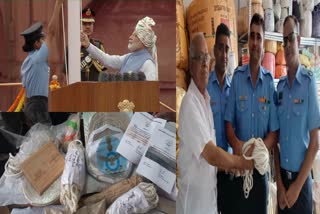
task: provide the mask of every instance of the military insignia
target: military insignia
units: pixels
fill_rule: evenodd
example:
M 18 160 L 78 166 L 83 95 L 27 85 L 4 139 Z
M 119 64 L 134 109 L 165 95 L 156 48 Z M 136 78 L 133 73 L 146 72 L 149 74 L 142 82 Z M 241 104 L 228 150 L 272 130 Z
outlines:
M 292 101 L 296 104 L 300 104 L 304 102 L 304 100 L 302 99 L 295 99 Z
M 262 110 L 266 111 L 267 107 L 266 106 L 262 106 Z
M 91 62 L 91 57 L 87 56 L 86 55 L 85 60 L 88 64 L 89 63 Z
M 264 97 L 259 97 L 258 100 L 260 103 L 270 104 L 270 100 L 268 100 L 263 96 Z
M 92 16 L 90 15 L 92 14 L 90 9 L 89 8 L 86 12 L 87 17 L 88 16 Z

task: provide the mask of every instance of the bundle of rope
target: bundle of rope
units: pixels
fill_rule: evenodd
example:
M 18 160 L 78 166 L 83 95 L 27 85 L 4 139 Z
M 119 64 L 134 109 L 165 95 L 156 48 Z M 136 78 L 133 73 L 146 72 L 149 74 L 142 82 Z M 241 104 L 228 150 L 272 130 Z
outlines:
M 157 194 L 155 186 L 153 185 L 154 184 L 141 182 L 140 184 L 121 196 L 107 209 L 106 214 L 118 213 L 119 214 L 145 213 L 146 213 L 157 206 L 159 201 L 159 198 Z
M 269 171 L 269 153 L 262 139 L 261 138 L 255 139 L 256 138 L 252 138 L 244 144 L 242 148 L 243 157 L 247 160 L 254 160 L 254 165 L 258 172 L 262 175 Z M 249 198 L 249 194 L 253 186 L 253 179 L 252 174 L 253 176 L 253 170 L 246 170 L 243 176 L 244 181 L 243 183 L 243 187 L 245 198 Z M 249 149 L 250 149 L 252 144 L 254 144 L 254 147 L 251 158 L 245 155 Z
M 85 162 L 84 149 L 80 140 L 75 140 L 70 143 L 68 147 L 68 151 L 65 158 L 65 166 L 62 177 L 61 184 L 60 202 L 72 213 L 76 212 L 78 205 L 79 200 L 81 196 L 81 193 L 84 187 L 86 171 L 85 166 Z

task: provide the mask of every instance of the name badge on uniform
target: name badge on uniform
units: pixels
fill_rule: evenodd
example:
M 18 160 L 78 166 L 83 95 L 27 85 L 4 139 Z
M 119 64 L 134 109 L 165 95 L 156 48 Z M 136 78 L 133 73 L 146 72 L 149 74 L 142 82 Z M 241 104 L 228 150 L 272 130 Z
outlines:
M 258 100 L 260 103 L 270 104 L 270 100 L 267 100 L 266 97 L 262 96 L 264 97 L 259 97 Z
M 304 100 L 302 99 L 295 99 L 292 101 L 296 104 L 300 104 L 304 102 Z

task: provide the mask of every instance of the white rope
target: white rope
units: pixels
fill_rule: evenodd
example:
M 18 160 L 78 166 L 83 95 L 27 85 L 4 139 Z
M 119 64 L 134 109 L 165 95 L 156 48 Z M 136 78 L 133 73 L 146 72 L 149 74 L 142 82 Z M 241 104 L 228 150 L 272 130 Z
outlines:
M 243 157 L 247 160 L 254 160 L 254 165 L 255 167 L 261 175 L 263 175 L 267 172 L 269 171 L 269 153 L 262 139 L 261 138 L 255 139 L 256 138 L 252 138 L 244 144 L 242 148 Z M 244 181 L 243 183 L 243 187 L 245 198 L 249 198 L 249 194 L 253 186 L 253 179 L 252 174 L 253 176 L 253 170 L 245 170 L 245 172 L 243 176 Z M 254 148 L 251 157 L 247 157 L 245 154 L 250 148 L 252 144 L 254 144 Z
M 151 209 L 157 207 L 159 200 L 159 198 L 156 192 L 156 189 L 153 184 L 149 183 L 147 183 L 141 182 L 138 186 L 143 193 Z
M 76 211 L 78 207 L 78 203 L 81 193 L 80 189 L 79 189 L 78 185 L 74 184 L 68 184 L 66 185 L 62 185 L 61 189 L 60 198 L 60 202 L 66 206 L 68 210 L 72 213 L 76 212 Z
M 67 209 L 73 213 L 77 211 L 79 199 L 80 199 L 82 190 L 84 185 L 84 178 L 81 179 L 81 176 L 84 176 L 85 172 L 85 167 L 79 165 L 85 164 L 84 157 L 84 149 L 80 140 L 76 140 L 71 142 L 68 147 L 68 151 L 65 160 L 65 168 L 62 177 L 62 182 L 60 196 L 60 202 L 67 207 Z M 79 167 L 70 167 L 70 163 L 76 165 Z M 74 158 L 74 162 L 70 162 L 69 157 Z
M 64 53 L 65 68 L 66 70 L 66 81 L 68 86 L 69 84 L 69 80 L 68 65 L 67 67 L 68 61 L 67 63 L 66 43 L 65 39 L 66 39 L 65 31 L 64 10 L 63 3 L 62 6 L 62 21 L 63 33 L 63 37 Z
M 7 162 L 5 164 L 5 170 L 4 175 L 7 177 L 20 177 L 22 176 L 22 172 L 19 165 L 20 165 L 17 160 L 17 157 L 12 155 L 13 154 L 9 153 L 9 158 Z

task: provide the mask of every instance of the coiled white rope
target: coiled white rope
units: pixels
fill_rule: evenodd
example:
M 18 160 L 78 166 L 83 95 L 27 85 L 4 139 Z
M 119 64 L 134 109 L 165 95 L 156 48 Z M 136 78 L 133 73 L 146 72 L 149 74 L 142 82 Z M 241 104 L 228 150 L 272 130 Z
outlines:
M 157 207 L 159 200 L 159 198 L 156 192 L 156 189 L 153 184 L 149 183 L 145 183 L 143 182 L 138 185 L 138 186 L 143 193 L 150 207 L 150 209 Z
M 76 211 L 78 207 L 78 202 L 80 198 L 81 192 L 77 184 L 69 184 L 67 185 L 62 185 L 61 188 L 60 198 L 60 202 L 66 206 L 68 210 L 72 213 L 76 212 Z
M 9 154 L 9 158 L 8 160 L 5 164 L 5 170 L 4 175 L 7 177 L 21 177 L 22 175 L 22 173 L 19 162 L 17 160 L 17 156 L 13 156 L 10 152 Z
M 262 139 L 261 138 L 255 139 L 256 138 L 252 138 L 244 144 L 242 148 L 243 157 L 247 160 L 254 160 L 254 165 L 255 167 L 261 175 L 263 175 L 267 172 L 269 171 L 269 153 Z M 243 187 L 245 198 L 248 198 L 251 190 L 253 186 L 253 179 L 252 174 L 253 176 L 253 170 L 245 170 L 245 172 L 243 176 L 244 181 L 243 183 Z M 254 144 L 254 147 L 251 158 L 245 155 L 246 153 L 250 148 L 252 144 Z
M 84 187 L 85 177 L 86 169 L 85 171 L 85 166 L 84 149 L 80 140 L 75 140 L 69 144 L 67 154 L 65 158 L 65 167 L 62 178 L 60 197 L 60 202 L 67 207 L 68 210 L 72 213 L 76 212 L 78 207 L 78 203 L 81 196 L 81 193 Z

